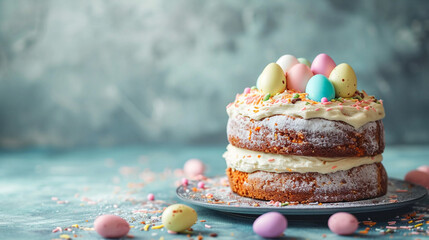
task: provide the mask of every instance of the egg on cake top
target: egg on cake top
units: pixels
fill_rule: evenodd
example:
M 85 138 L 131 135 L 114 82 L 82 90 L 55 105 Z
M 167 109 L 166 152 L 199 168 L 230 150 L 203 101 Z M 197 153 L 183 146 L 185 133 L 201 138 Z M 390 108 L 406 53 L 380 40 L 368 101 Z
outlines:
M 227 112 L 230 117 L 238 114 L 250 117 L 256 120 L 273 115 L 280 114 L 306 119 L 321 118 L 346 122 L 357 129 L 370 121 L 375 121 L 384 118 L 385 114 L 382 100 L 377 99 L 373 96 L 369 96 L 366 92 L 357 90 L 357 77 L 352 67 L 347 62 L 336 65 L 333 59 L 325 53 L 316 56 L 311 64 L 306 58 L 296 58 L 291 55 L 281 56 L 276 63 L 271 63 L 266 66 L 258 78 L 256 87 L 246 88 L 242 94 L 237 94 L 235 101 L 227 106 Z

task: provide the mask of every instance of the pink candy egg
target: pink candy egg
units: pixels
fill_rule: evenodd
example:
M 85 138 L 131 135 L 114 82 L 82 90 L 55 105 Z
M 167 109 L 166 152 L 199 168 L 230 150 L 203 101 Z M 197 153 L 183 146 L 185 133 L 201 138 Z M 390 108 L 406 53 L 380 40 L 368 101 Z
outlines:
M 269 212 L 260 216 L 254 221 L 253 226 L 253 231 L 260 236 L 266 238 L 272 238 L 279 237 L 286 230 L 287 226 L 287 221 L 285 217 L 281 214 L 277 212 Z
M 428 174 L 429 174 L 429 166 L 425 165 L 427 166 L 421 166 L 416 169 L 419 171 L 424 172 Z
M 428 189 L 429 189 L 429 174 L 422 171 L 417 170 L 413 170 L 409 172 L 408 172 L 405 177 L 405 181 L 407 181 L 415 184 L 420 185 Z
M 306 65 L 302 63 L 298 63 L 300 64 L 295 64 L 286 74 L 286 83 L 287 89 L 292 90 L 292 89 L 301 92 L 305 92 L 306 87 L 307 83 L 309 80 L 313 75 L 313 74 L 310 68 Z
M 198 182 L 197 187 L 203 189 L 205 188 L 205 183 L 203 182 Z
M 331 231 L 339 235 L 349 235 L 354 233 L 358 228 L 358 221 L 355 216 L 349 213 L 345 212 L 339 212 L 334 214 L 329 218 L 328 222 L 328 226 Z
M 182 181 L 181 182 L 183 186 L 188 186 L 189 182 L 187 178 L 182 178 Z
M 198 159 L 191 159 L 187 161 L 184 166 L 184 172 L 186 176 L 191 177 L 195 177 L 199 175 L 204 175 L 205 167 L 202 161 Z
M 154 201 L 155 199 L 155 195 L 153 193 L 149 193 L 147 196 L 147 199 L 150 201 Z
M 129 223 L 128 225 L 127 221 L 120 217 L 115 215 L 103 215 L 98 217 L 97 217 L 95 221 L 94 222 L 94 228 L 96 232 L 100 235 L 105 238 L 120 238 L 126 236 L 130 229 Z
M 312 71 L 314 75 L 319 74 L 321 74 L 327 77 L 329 77 L 329 76 L 331 72 L 336 66 L 336 65 L 332 58 L 326 54 L 322 53 L 322 54 L 317 55 L 313 61 L 311 67 L 311 71 Z

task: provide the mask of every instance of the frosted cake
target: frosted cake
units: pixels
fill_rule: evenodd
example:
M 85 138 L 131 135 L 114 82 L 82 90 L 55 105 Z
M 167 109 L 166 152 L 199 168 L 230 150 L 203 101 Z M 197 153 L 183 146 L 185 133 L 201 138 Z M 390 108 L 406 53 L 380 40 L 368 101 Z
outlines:
M 224 155 L 227 166 L 226 172 L 233 192 L 246 197 L 284 202 L 327 202 L 350 201 L 377 197 L 385 194 L 387 189 L 387 174 L 381 162 L 384 148 L 384 130 L 382 120 L 384 113 L 383 102 L 363 91 L 358 91 L 355 72 L 347 63 L 337 65 L 327 54 L 319 54 L 311 64 L 305 59 L 297 59 L 291 55 L 284 55 L 275 63 L 270 63 L 259 76 L 256 87 L 246 88 L 242 94 L 237 94 L 235 101 L 227 106 L 228 119 L 227 130 L 229 144 Z

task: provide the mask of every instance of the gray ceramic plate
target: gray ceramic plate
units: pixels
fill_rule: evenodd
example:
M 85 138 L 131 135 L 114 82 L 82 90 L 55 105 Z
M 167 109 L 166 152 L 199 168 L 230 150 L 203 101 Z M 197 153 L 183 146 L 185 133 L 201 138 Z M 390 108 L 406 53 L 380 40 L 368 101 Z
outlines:
M 359 213 L 383 211 L 404 207 L 424 198 L 428 192 L 424 187 L 414 185 L 404 181 L 396 179 L 389 179 L 388 184 L 388 190 L 387 194 L 381 197 L 365 200 L 350 202 L 326 203 L 320 204 L 316 203 L 304 204 L 292 204 L 279 206 L 272 202 L 252 199 L 240 196 L 232 192 L 227 184 L 227 180 L 225 176 L 224 177 L 210 178 L 205 181 L 206 184 L 205 189 L 197 189 L 197 181 L 191 181 L 187 187 L 181 186 L 177 188 L 176 192 L 178 197 L 184 201 L 195 205 L 211 209 L 225 212 L 245 214 L 260 214 L 272 211 L 276 211 L 283 214 L 296 215 L 315 215 L 332 214 L 339 211 L 344 211 L 352 213 Z

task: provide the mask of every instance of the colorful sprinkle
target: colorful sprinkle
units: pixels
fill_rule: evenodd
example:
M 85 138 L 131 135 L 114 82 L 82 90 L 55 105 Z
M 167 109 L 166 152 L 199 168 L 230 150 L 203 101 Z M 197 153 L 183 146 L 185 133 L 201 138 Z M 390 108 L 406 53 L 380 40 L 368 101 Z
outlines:
M 197 184 L 198 188 L 204 189 L 205 187 L 205 183 L 203 182 L 198 182 L 198 186 Z
M 144 231 L 148 231 L 150 226 L 152 226 L 150 224 L 146 224 L 143 228 Z
M 263 101 L 266 101 L 270 99 L 271 95 L 271 93 L 270 95 L 269 93 L 265 95 L 263 99 Z
M 396 192 L 400 193 L 404 192 L 408 192 L 408 190 L 406 189 L 397 189 Z
M 363 221 L 362 223 L 365 225 L 367 225 L 371 227 L 377 224 L 375 223 L 377 222 L 369 221 Z
M 63 234 L 59 236 L 61 239 L 71 239 L 71 237 L 70 236 L 66 234 Z
M 291 103 L 294 104 L 299 101 L 301 101 L 301 98 L 295 98 L 291 100 Z
M 395 229 L 395 230 L 399 228 L 395 226 L 386 226 L 386 229 Z
M 419 227 L 423 225 L 423 223 L 419 223 L 419 224 L 414 225 L 414 229 L 415 228 Z
M 243 93 L 245 94 L 249 94 L 251 89 L 249 88 L 245 88 Z
M 352 98 L 357 99 L 360 101 L 362 100 L 362 97 L 358 95 L 357 95 L 354 97 Z
M 152 229 L 160 229 L 164 227 L 164 225 L 156 225 L 158 226 L 153 226 Z
M 368 226 L 367 228 L 364 228 L 366 229 L 358 232 L 361 234 L 368 234 L 368 233 L 370 229 Z

